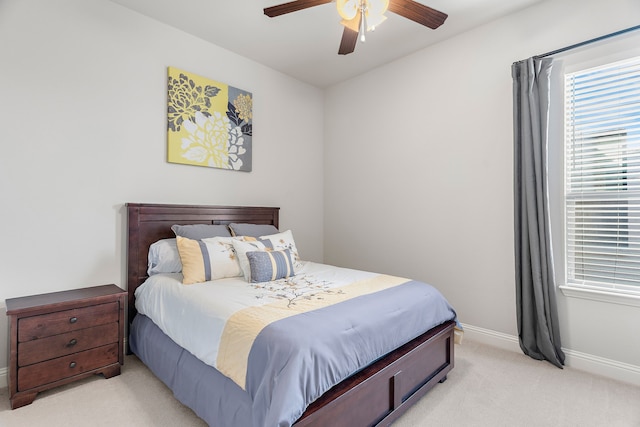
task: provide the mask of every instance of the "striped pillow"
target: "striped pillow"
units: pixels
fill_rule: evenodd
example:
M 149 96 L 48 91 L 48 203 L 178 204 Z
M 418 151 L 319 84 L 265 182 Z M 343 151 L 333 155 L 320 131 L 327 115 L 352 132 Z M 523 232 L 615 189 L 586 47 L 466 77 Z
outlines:
M 251 251 L 246 253 L 249 262 L 251 274 L 251 282 L 264 282 L 276 280 L 289 277 L 295 275 L 292 261 L 289 249 L 281 251 Z
M 207 238 L 200 240 L 189 239 L 178 235 L 176 238 L 178 250 L 182 264 L 183 284 L 189 284 L 200 283 L 221 278 L 241 276 L 243 274 L 234 251 L 231 237 L 219 237 Z
M 246 254 L 249 252 L 271 250 L 267 248 L 263 242 L 251 237 L 237 237 L 233 239 L 233 246 L 244 278 L 247 282 L 251 282 L 251 271 L 249 261 Z

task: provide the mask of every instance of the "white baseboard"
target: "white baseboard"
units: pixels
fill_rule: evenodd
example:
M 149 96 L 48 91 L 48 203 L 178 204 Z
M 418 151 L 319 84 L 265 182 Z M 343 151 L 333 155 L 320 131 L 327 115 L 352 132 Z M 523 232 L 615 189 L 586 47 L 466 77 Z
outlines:
M 516 336 L 511 335 L 462 323 L 462 326 L 464 330 L 464 339 L 469 338 L 468 339 L 510 351 L 520 352 L 519 341 Z
M 633 365 L 564 348 L 562 349 L 565 354 L 565 366 L 615 380 L 640 386 L 640 366 Z M 465 338 L 506 350 L 521 353 L 518 337 L 503 333 L 466 324 L 462 324 Z
M 633 365 L 580 352 L 563 348 L 565 355 L 565 364 L 570 367 L 597 375 L 638 386 L 640 386 L 640 366 Z

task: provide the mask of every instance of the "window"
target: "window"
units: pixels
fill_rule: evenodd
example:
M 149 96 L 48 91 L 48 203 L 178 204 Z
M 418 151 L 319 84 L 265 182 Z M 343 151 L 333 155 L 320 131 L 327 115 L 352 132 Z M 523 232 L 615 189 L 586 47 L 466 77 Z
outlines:
M 565 74 L 565 231 L 566 286 L 612 293 L 640 296 L 640 57 Z

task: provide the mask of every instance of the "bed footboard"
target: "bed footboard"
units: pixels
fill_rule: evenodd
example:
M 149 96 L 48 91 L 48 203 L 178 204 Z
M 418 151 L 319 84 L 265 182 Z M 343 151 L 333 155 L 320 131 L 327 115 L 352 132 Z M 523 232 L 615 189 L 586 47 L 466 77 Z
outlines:
M 407 410 L 412 405 L 438 383 L 445 380 L 448 373 L 454 366 L 454 322 L 450 321 L 431 330 L 394 351 L 355 375 L 337 385 L 309 406 L 301 418 L 295 423 L 295 427 L 324 426 L 388 426 Z

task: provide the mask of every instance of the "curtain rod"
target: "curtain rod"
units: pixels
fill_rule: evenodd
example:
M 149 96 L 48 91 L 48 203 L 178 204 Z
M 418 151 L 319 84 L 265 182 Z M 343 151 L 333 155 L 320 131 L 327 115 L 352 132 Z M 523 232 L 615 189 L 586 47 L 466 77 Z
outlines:
M 534 56 L 534 58 L 542 58 L 550 56 L 567 51 L 590 44 L 610 38 L 640 29 L 640 25 L 635 26 L 615 32 L 592 39 L 568 46 L 552 51 Z

